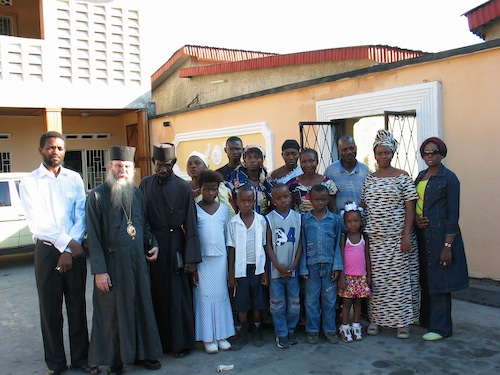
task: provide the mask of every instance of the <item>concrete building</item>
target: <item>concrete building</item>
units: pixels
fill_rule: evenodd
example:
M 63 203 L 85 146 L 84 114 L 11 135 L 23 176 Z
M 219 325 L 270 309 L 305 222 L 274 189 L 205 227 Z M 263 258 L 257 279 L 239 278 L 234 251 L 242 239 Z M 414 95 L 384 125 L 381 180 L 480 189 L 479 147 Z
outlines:
M 80 172 L 84 179 L 87 189 L 91 189 L 104 180 L 109 147 L 114 144 L 127 144 L 137 147 L 136 162 L 140 176 L 150 172 L 147 112 L 150 101 L 150 89 L 149 78 L 144 76 L 141 64 L 141 37 L 140 14 L 136 1 L 51 0 L 1 0 L 0 5 L 0 83 L 1 89 L 0 112 L 0 140 L 1 172 L 31 171 L 40 164 L 37 149 L 39 136 L 46 130 L 55 130 L 65 134 L 67 150 L 65 165 Z
M 320 172 L 336 157 L 335 140 L 342 134 L 352 134 L 367 151 L 358 152 L 358 157 L 369 159 L 375 130 L 388 126 L 402 141 L 396 164 L 414 176 L 424 165 L 418 154 L 419 144 L 429 136 L 440 136 L 450 148 L 445 162 L 461 179 L 461 221 L 471 276 L 500 279 L 500 260 L 495 235 L 497 228 L 496 215 L 500 210 L 499 187 L 500 178 L 489 165 L 500 159 L 500 150 L 497 145 L 500 129 L 496 124 L 499 118 L 500 40 L 497 36 L 488 37 L 499 25 L 498 0 L 492 0 L 467 13 L 469 21 L 475 21 L 472 31 L 482 36 L 488 42 L 433 54 L 384 46 L 362 46 L 284 55 L 203 47 L 184 46 L 152 76 L 152 97 L 158 112 L 150 120 L 150 137 L 152 142 L 174 142 L 178 149 L 177 173 L 187 178 L 184 161 L 192 150 L 203 152 L 209 157 L 213 170 L 224 164 L 223 143 L 228 136 L 240 135 L 246 144 L 259 143 L 267 150 L 266 165 L 270 171 L 281 165 L 280 146 L 286 138 L 300 139 L 304 145 L 315 147 L 321 154 Z

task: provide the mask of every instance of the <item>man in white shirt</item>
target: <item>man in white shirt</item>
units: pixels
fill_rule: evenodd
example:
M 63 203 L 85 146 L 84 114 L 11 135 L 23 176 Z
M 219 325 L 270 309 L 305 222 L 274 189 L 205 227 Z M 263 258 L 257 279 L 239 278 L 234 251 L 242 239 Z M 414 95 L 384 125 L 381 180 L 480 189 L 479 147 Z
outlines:
M 89 344 L 86 311 L 85 294 L 87 270 L 85 254 L 81 244 L 86 231 L 85 218 L 85 193 L 82 178 L 78 173 L 61 166 L 65 153 L 65 142 L 61 133 L 51 131 L 42 134 L 38 150 L 42 158 L 42 164 L 20 183 L 20 195 L 27 221 L 35 243 L 34 269 L 38 292 L 41 321 L 41 327 L 45 353 L 45 360 L 48 368 L 46 375 L 59 374 L 67 369 L 67 365 L 63 340 L 63 326 L 62 303 L 64 297 L 68 317 L 71 358 L 71 368 L 91 374 L 101 373 L 99 367 L 94 367 L 88 364 L 88 348 Z

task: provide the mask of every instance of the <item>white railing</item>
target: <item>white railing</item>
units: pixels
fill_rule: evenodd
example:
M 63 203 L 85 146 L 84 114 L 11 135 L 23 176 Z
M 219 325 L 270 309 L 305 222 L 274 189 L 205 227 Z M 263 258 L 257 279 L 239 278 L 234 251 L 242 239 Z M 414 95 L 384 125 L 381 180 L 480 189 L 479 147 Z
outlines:
M 23 38 L 6 36 L 0 36 L 0 81 L 5 82 L 13 81 L 18 82 L 43 82 L 47 79 L 44 76 L 44 68 L 43 53 L 45 41 L 36 39 Z

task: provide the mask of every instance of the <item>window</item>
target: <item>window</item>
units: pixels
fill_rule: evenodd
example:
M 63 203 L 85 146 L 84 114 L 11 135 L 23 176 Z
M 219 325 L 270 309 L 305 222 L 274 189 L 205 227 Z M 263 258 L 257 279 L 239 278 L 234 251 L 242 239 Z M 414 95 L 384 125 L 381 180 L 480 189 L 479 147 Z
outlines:
M 11 153 L 9 152 L 0 152 L 0 172 L 6 173 L 7 172 L 11 172 Z
M 13 36 L 14 36 L 14 21 L 13 17 L 10 16 L 0 15 L 0 35 Z
M 77 172 L 82 176 L 85 188 L 88 192 L 105 181 L 107 172 L 106 168 L 108 161 L 108 150 L 98 150 L 72 151 L 68 150 L 65 155 L 64 166 Z
M 8 181 L 1 181 L 0 184 L 0 207 L 12 206 L 11 205 L 11 203 L 9 191 L 9 185 Z

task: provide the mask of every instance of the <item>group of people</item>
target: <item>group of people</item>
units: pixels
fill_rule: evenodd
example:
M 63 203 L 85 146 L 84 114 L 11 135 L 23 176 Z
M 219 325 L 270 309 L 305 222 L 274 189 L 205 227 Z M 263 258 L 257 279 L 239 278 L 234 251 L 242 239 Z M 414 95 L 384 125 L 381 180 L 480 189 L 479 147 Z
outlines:
M 188 354 L 200 340 L 208 353 L 244 347 L 251 331 L 253 345 L 263 346 L 262 317 L 265 310 L 271 313 L 277 346 L 284 349 L 299 342 L 295 330 L 304 309 L 307 343 L 318 343 L 321 330 L 329 343 L 350 342 L 363 339 L 360 321 L 363 299 L 367 298 L 369 325 L 367 333 L 376 336 L 382 327 L 397 328 L 397 338 L 409 338 L 409 325 L 419 323 L 428 329 L 424 340 L 438 340 L 452 335 L 451 293 L 468 286 L 467 266 L 459 224 L 459 180 L 441 162 L 447 153 L 446 145 L 438 137 L 424 140 L 419 151 L 428 168 L 421 172 L 414 183 L 406 172 L 390 166 L 398 144 L 389 131 L 378 131 L 373 147 L 378 169 L 373 173 L 357 159 L 354 138 L 345 135 L 338 140 L 339 160 L 331 164 L 322 175 L 317 172 L 318 154 L 314 149 L 301 149 L 296 140 L 286 140 L 282 146 L 283 166 L 269 173 L 264 165 L 265 151 L 259 144 L 245 146 L 239 137 L 230 137 L 226 143 L 227 164 L 212 172 L 207 155 L 193 151 L 185 161 L 190 183 L 172 173 L 177 160 L 173 143 L 154 144 L 152 160 L 156 173 L 143 178 L 138 189 L 134 185 L 134 147 L 112 146 L 106 182 L 92 190 L 86 198 L 81 176 L 62 166 L 65 151 L 63 135 L 53 131 L 41 135 L 39 149 L 43 163 L 21 183 L 20 192 L 28 223 L 35 240 L 35 265 L 47 374 L 59 374 L 67 369 L 62 332 L 62 301 L 64 296 L 68 317 L 71 348 L 71 367 L 93 375 L 102 372 L 97 365 L 108 365 L 107 374 L 121 374 L 124 364 L 136 364 L 152 370 L 162 368 L 158 358 L 170 351 L 180 358 Z M 89 341 L 85 310 L 86 253 L 82 244 L 85 235 L 94 283 L 92 330 Z M 341 305 L 342 324 L 337 328 L 336 310 Z

